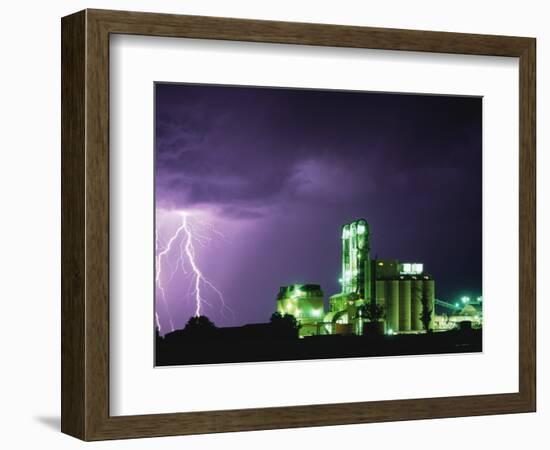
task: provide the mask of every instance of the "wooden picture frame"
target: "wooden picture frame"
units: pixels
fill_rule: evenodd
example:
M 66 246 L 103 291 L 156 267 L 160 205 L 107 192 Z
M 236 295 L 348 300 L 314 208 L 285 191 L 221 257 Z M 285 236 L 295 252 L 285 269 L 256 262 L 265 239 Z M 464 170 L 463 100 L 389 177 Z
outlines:
M 62 352 L 62 432 L 86 440 L 115 439 L 375 422 L 525 412 L 536 411 L 536 296 L 535 113 L 535 38 L 528 38 L 344 26 L 99 10 L 86 10 L 62 18 Z M 514 393 L 297 406 L 130 416 L 109 416 L 109 35 L 118 33 L 140 35 L 375 49 L 515 57 L 519 58 L 520 175 L 519 230 L 519 391 Z

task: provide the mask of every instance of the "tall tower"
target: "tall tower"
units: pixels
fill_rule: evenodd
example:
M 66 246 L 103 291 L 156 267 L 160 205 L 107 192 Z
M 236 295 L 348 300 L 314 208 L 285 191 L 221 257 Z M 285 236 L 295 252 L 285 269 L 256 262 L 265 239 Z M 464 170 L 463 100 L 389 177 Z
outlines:
M 343 226 L 342 231 L 342 276 L 341 281 L 343 294 L 357 294 L 361 299 L 370 300 L 370 234 L 368 224 L 363 218 Z

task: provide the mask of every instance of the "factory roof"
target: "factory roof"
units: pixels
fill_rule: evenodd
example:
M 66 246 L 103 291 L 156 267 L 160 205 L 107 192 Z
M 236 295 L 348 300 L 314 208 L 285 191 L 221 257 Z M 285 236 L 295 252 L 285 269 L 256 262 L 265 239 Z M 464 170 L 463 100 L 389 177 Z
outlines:
M 384 281 L 389 281 L 393 280 L 397 281 L 406 280 L 433 280 L 433 278 L 430 274 L 422 273 L 424 274 L 414 275 L 402 274 L 398 274 L 390 276 L 385 276 L 381 275 L 377 276 L 377 280 Z

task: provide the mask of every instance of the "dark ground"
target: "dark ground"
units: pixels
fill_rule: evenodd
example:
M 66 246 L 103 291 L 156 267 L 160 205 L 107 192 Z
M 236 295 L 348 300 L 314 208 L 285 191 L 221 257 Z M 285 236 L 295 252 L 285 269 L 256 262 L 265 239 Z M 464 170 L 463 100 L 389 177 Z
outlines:
M 362 357 L 435 354 L 452 353 L 469 353 L 482 351 L 482 330 L 463 330 L 432 333 L 432 334 L 364 336 L 345 336 L 335 335 L 306 337 L 302 339 L 292 338 L 275 338 L 267 336 L 256 336 L 246 339 L 242 336 L 219 336 L 203 339 L 191 338 L 176 332 L 163 338 L 157 337 L 156 356 L 156 366 L 200 364 L 249 362 Z

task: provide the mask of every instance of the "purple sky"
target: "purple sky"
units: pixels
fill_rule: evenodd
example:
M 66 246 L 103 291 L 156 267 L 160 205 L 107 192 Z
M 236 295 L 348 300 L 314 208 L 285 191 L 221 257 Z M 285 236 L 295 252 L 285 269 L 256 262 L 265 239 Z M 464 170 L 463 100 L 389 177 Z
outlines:
M 339 291 L 341 247 L 340 225 L 362 217 L 370 223 L 372 256 L 423 263 L 436 280 L 436 297 L 451 301 L 464 294 L 481 295 L 482 229 L 482 100 L 478 98 L 171 84 L 156 84 L 155 182 L 159 254 L 183 221 L 178 211 L 188 212 L 188 222 L 198 237 L 193 241 L 197 268 L 223 293 L 226 304 L 234 311 L 222 313 L 218 296 L 207 284 L 201 289 L 206 303 L 201 311 L 221 326 L 267 321 L 274 309 L 278 286 L 294 283 L 320 283 L 327 297 Z M 166 303 L 157 289 L 157 312 L 163 331 L 168 332 L 170 316 L 176 328 L 182 328 L 195 309 L 191 266 L 185 258 L 184 271 L 176 264 L 180 250 L 185 254 L 185 233 L 181 232 L 164 258 L 160 280 L 164 288 Z

